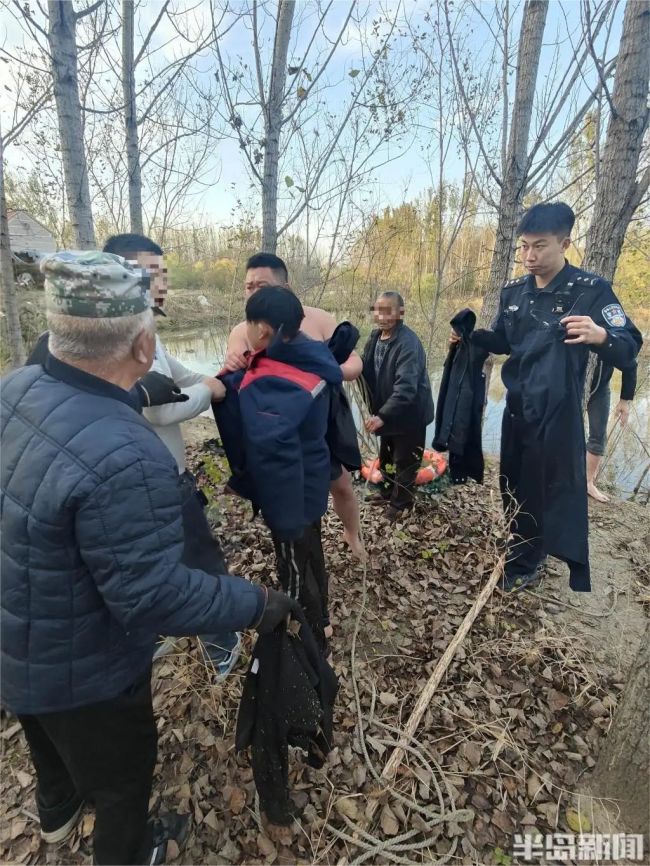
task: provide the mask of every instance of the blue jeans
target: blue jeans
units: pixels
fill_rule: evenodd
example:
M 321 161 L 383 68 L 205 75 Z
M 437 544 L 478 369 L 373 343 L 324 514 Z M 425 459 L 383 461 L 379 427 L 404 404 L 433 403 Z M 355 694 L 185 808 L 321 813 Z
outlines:
M 182 562 L 190 568 L 200 569 L 216 577 L 228 574 L 226 563 L 219 543 L 212 533 L 205 514 L 206 497 L 197 487 L 192 473 L 186 472 L 178 478 L 181 494 L 183 527 L 185 539 Z M 237 642 L 237 636 L 234 631 L 220 634 L 211 634 L 199 636 L 210 659 L 216 664 L 224 659 Z

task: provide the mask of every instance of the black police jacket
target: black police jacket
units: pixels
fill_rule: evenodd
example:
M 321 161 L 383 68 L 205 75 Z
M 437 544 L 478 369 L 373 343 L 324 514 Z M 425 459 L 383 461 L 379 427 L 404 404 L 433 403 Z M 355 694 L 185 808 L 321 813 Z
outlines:
M 288 746 L 296 746 L 308 752 L 308 764 L 320 769 L 333 744 L 333 707 L 338 687 L 336 676 L 318 648 L 301 609 L 297 609 L 289 629 L 283 624 L 270 633 L 259 637 L 254 648 L 239 707 L 236 730 L 235 747 L 238 752 L 251 747 L 253 772 L 261 809 L 272 824 L 289 825 L 296 810 L 289 794 L 288 775 Z
M 573 370 L 579 381 L 583 384 L 590 350 L 594 352 L 606 363 L 621 369 L 632 366 L 642 344 L 641 334 L 624 312 L 609 283 L 604 279 L 567 263 L 560 273 L 544 289 L 536 289 L 534 275 L 523 276 L 507 283 L 502 290 L 498 312 L 490 330 L 481 329 L 474 331 L 471 342 L 495 354 L 508 354 L 509 358 L 503 365 L 502 378 L 508 392 L 509 405 L 520 408 L 522 399 L 532 400 L 525 385 L 530 372 L 528 361 L 538 350 L 530 342 L 534 336 L 536 345 L 540 336 L 556 330 L 562 337 L 564 329 L 559 320 L 569 315 L 587 315 L 607 331 L 607 341 L 600 346 L 582 344 L 564 345 Z M 558 396 L 550 380 L 548 391 Z
M 434 417 L 434 407 L 424 348 L 416 334 L 403 323 L 399 322 L 393 334 L 387 342 L 387 348 L 377 377 L 375 373 L 374 358 L 375 349 L 381 330 L 375 329 L 370 336 L 363 350 L 363 375 L 368 388 L 370 411 L 384 422 L 379 435 L 398 435 L 430 424 Z
M 476 314 L 467 307 L 454 316 L 450 323 L 454 331 L 462 339 L 450 346 L 444 365 L 436 409 L 436 422 L 432 447 L 439 451 L 450 451 L 450 473 L 453 480 L 458 483 L 470 477 L 482 484 L 484 472 L 484 462 L 482 448 L 482 416 L 485 399 L 485 375 L 482 368 L 489 352 L 472 343 L 470 338 L 476 324 Z
M 534 517 L 543 540 L 544 552 L 567 561 L 571 572 L 571 589 L 589 590 L 588 545 L 588 513 L 585 468 L 585 443 L 582 407 L 585 374 L 590 350 L 594 351 L 606 362 L 622 369 L 632 365 L 642 343 L 641 335 L 627 317 L 607 281 L 567 263 L 546 288 L 538 290 L 531 275 L 512 280 L 502 290 L 498 312 L 492 330 L 478 330 L 471 336 L 474 343 L 492 352 L 510 356 L 503 366 L 502 377 L 507 389 L 506 411 L 523 422 L 541 442 L 543 458 L 541 465 L 522 467 L 521 471 L 540 473 L 543 480 L 543 501 Z M 560 320 L 569 315 L 588 315 L 608 333 L 602 346 L 565 343 L 566 333 Z

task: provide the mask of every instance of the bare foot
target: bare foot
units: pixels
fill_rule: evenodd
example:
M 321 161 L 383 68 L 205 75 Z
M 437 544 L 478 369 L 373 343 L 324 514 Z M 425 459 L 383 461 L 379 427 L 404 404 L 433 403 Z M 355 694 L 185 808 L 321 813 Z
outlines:
M 599 502 L 608 502 L 610 501 L 609 497 L 600 491 L 593 482 L 589 482 L 587 486 L 588 494 L 590 496 L 594 499 Z
M 343 534 L 345 540 L 349 547 L 353 555 L 361 561 L 365 561 L 367 555 L 362 542 L 358 535 L 354 536 L 345 528 Z
M 327 640 L 331 639 L 333 636 L 333 628 L 331 624 L 329 624 L 325 626 L 323 630 L 324 636 Z

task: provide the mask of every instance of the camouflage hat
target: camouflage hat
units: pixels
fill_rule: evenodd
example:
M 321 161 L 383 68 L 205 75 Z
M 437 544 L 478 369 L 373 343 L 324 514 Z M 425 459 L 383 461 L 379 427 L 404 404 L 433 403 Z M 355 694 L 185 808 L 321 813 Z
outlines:
M 99 251 L 62 251 L 46 257 L 41 263 L 40 268 L 45 277 L 46 307 L 48 312 L 88 318 L 114 318 L 134 315 L 146 311 L 151 305 L 148 274 L 145 270 L 131 266 L 126 260 L 116 255 Z

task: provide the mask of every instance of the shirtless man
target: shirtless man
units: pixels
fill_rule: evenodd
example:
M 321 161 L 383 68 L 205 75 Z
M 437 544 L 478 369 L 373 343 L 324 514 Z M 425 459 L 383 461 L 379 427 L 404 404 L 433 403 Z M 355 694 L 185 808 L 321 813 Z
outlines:
M 365 553 L 360 537 L 359 508 L 349 471 L 340 465 L 333 467 L 333 477 L 330 486 L 335 512 L 343 523 L 345 539 L 354 555 L 363 558 Z M 245 290 L 246 299 L 260 288 L 271 285 L 279 285 L 289 288 L 286 264 L 277 256 L 267 253 L 260 253 L 251 257 L 247 263 Z M 327 342 L 336 328 L 336 321 L 332 315 L 319 308 L 304 306 L 305 317 L 300 329 L 312 339 Z M 246 322 L 241 322 L 232 329 L 228 341 L 225 368 L 232 371 L 246 366 L 245 352 L 250 350 L 246 335 Z M 361 374 L 363 365 L 360 356 L 353 351 L 342 367 L 344 381 L 354 381 Z

